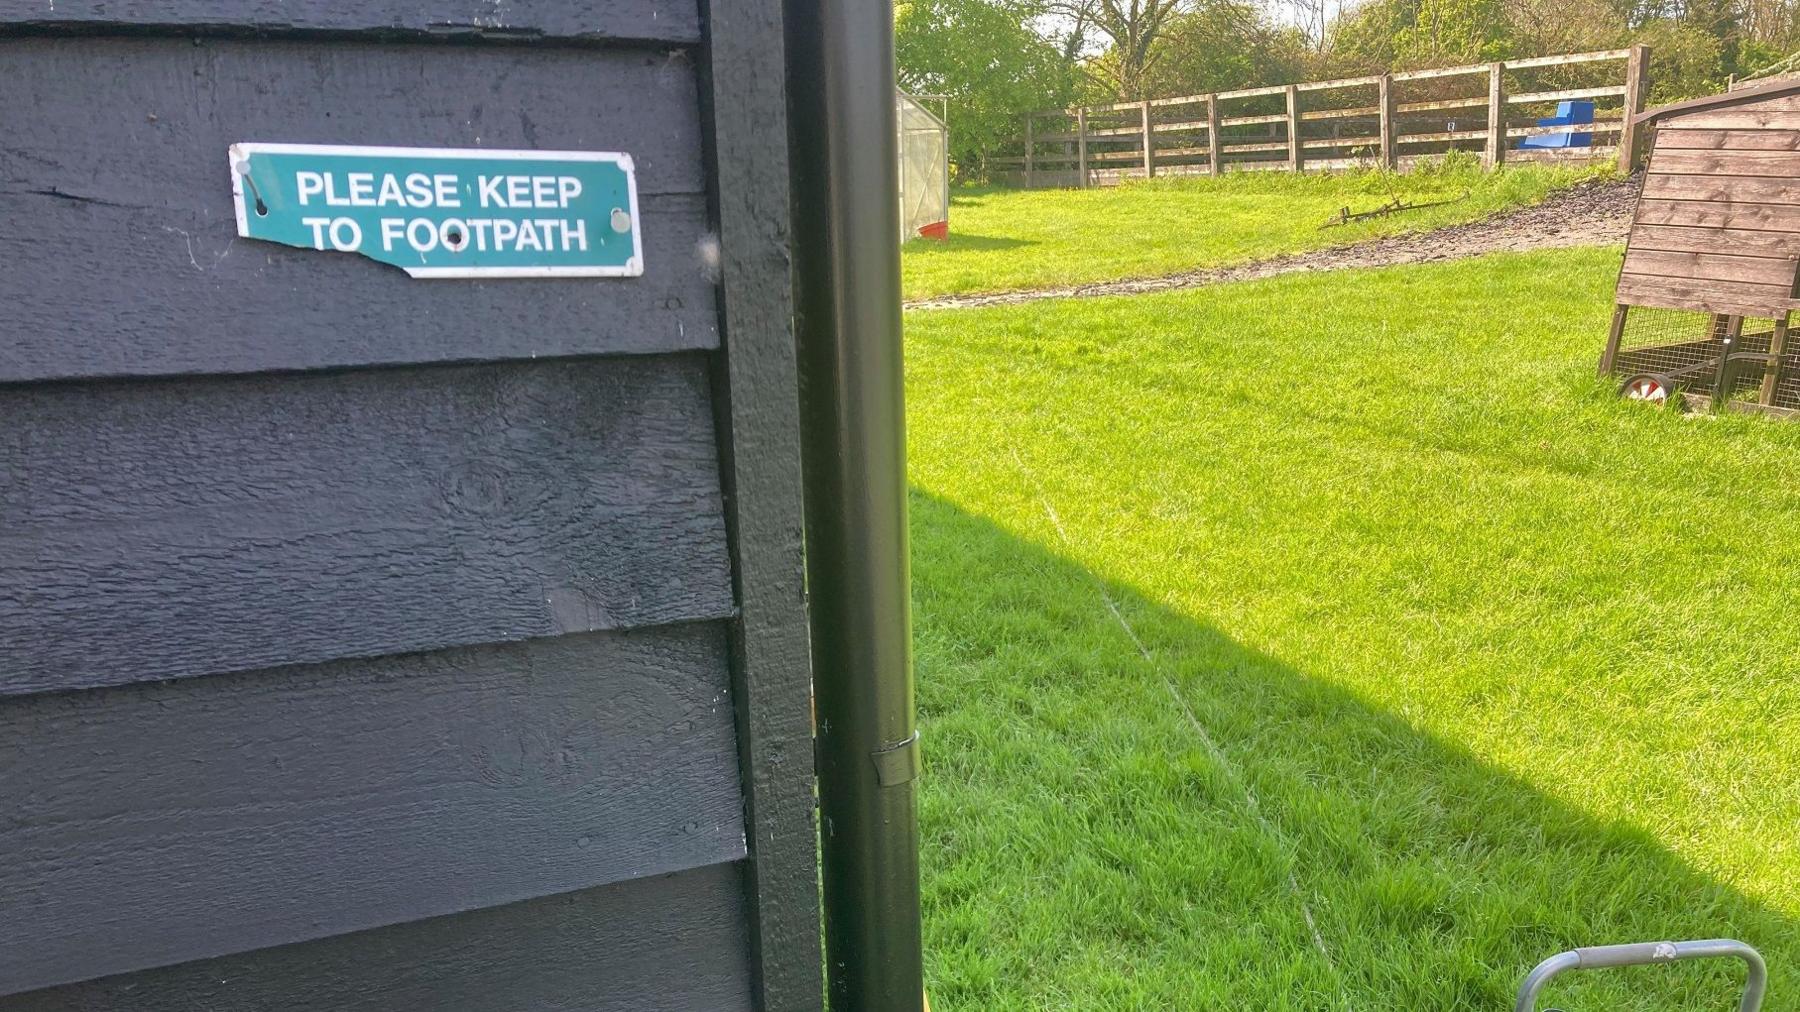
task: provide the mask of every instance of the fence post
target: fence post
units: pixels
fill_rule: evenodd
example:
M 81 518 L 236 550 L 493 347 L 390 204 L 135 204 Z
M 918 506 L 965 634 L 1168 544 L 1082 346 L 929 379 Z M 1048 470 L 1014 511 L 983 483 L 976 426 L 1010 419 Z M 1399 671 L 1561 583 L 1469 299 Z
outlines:
M 1488 121 L 1489 129 L 1484 160 L 1487 168 L 1491 170 L 1499 167 L 1503 161 L 1507 142 L 1507 123 L 1503 77 L 1505 65 L 1501 62 L 1494 62 L 1490 68 L 1488 103 Z
M 1285 91 L 1287 110 L 1288 152 L 1288 167 L 1291 171 L 1300 172 L 1303 167 L 1303 159 L 1300 132 L 1298 90 L 1296 84 L 1288 84 Z
M 1395 106 L 1391 74 L 1384 73 L 1379 77 L 1378 86 L 1380 163 L 1384 169 L 1393 169 L 1397 166 L 1395 136 Z
M 1646 73 L 1650 55 L 1649 46 L 1635 45 L 1630 48 L 1627 64 L 1623 113 L 1624 118 L 1619 141 L 1619 170 L 1627 175 L 1639 167 L 1638 149 L 1640 145 L 1639 131 L 1634 121 L 1635 117 L 1642 112 L 1645 104 L 1647 88 Z
M 1154 151 L 1154 136 L 1151 115 L 1151 100 L 1144 100 L 1140 106 L 1143 150 L 1143 167 L 1146 178 L 1153 178 L 1155 174 Z
M 1085 108 L 1077 109 L 1078 188 L 1084 188 L 1088 186 L 1087 118 Z
M 1221 145 L 1219 135 L 1219 119 L 1216 93 L 1207 95 L 1206 100 L 1209 173 L 1215 177 L 1221 174 L 1224 168 L 1221 159 Z
M 1034 127 L 1034 115 L 1028 113 L 1025 117 L 1025 145 L 1023 165 L 1024 185 L 1027 190 L 1034 187 L 1034 152 L 1035 148 Z

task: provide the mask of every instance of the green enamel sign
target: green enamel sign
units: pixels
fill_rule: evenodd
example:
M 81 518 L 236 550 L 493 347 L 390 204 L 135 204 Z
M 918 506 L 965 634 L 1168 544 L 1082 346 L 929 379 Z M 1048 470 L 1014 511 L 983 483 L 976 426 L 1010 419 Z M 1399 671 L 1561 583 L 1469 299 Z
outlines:
M 245 142 L 229 147 L 238 235 L 302 248 L 355 253 L 398 267 L 417 278 L 641 276 L 644 268 L 633 162 L 629 155 L 597 152 L 372 147 Z

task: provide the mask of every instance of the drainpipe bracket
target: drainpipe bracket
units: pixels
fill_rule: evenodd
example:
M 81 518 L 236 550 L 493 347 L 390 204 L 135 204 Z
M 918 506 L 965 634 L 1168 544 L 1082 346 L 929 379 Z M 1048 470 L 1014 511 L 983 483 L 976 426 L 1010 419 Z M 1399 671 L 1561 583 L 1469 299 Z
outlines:
M 875 751 L 870 754 L 875 766 L 880 787 L 887 788 L 903 785 L 912 781 L 920 774 L 922 765 L 919 744 L 919 733 L 916 729 L 913 734 L 904 740 Z

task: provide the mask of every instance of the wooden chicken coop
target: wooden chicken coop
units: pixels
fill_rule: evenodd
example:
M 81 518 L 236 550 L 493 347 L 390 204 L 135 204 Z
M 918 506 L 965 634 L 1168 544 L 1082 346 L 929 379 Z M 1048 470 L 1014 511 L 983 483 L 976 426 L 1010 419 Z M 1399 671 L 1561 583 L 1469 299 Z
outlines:
M 1788 415 L 1800 412 L 1800 351 L 1789 345 L 1788 330 L 1800 264 L 1800 80 L 1677 103 L 1646 112 L 1635 121 L 1641 129 L 1654 126 L 1651 154 L 1617 287 L 1616 306 L 1599 371 L 1620 378 L 1622 395 L 1660 403 L 1677 397 L 1696 407 L 1726 407 Z

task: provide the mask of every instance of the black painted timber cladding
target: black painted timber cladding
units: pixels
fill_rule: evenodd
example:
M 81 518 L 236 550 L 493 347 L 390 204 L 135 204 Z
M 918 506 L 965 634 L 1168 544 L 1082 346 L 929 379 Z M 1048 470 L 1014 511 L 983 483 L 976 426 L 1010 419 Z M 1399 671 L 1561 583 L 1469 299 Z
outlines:
M 336 42 L 0 37 L 0 208 L 8 235 L 32 238 L 0 274 L 0 381 L 333 367 L 712 348 L 718 342 L 714 295 L 694 252 L 706 226 L 695 73 L 687 51 Z M 237 238 L 226 147 L 238 141 L 625 151 L 636 161 L 645 243 L 645 275 L 623 284 L 570 284 L 564 279 L 468 280 L 425 284 L 351 254 L 322 253 Z
M 354 1012 L 585 1010 L 589 1012 L 733 1012 L 752 1008 L 747 996 L 751 971 L 740 937 L 745 908 L 737 865 L 714 865 L 667 876 L 642 879 L 469 913 L 337 936 L 330 939 L 192 962 L 158 971 L 125 974 L 0 999 L 7 1012 L 90 1012 L 128 1008 L 134 1012 L 262 1012 L 299 1008 Z
M 0 472 L 32 476 L 0 487 L 0 649 L 0 695 L 172 678 L 277 665 L 729 616 L 732 608 L 708 389 L 696 355 L 220 378 L 0 387 Z
M 694 43 L 701 40 L 696 0 L 539 0 L 532 2 L 493 0 L 157 0 L 0 0 L 0 25 L 91 32 L 156 29 L 188 33 L 260 34 L 292 32 L 354 33 L 403 38 L 542 39 L 634 43 Z
M 11 700 L 0 711 L 0 766 L 16 793 L 0 839 L 0 889 L 9 915 L 0 920 L 0 978 L 15 990 L 463 911 L 742 857 L 743 831 L 722 635 L 716 624 L 703 624 L 249 673 Z
M 539 5 L 453 0 L 0 1 L 0 812 L 0 1009 L 817 1009 L 821 1007 L 792 336 L 788 297 L 780 3 L 750 0 L 705 12 L 692 0 L 586 0 Z M 642 279 L 418 281 L 369 260 L 236 239 L 225 146 L 242 141 L 626 151 L 638 165 L 647 271 Z M 725 239 L 722 263 L 703 267 L 695 249 L 714 231 Z

